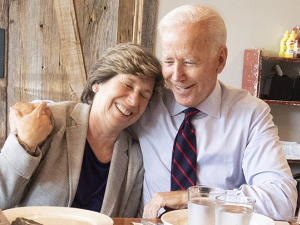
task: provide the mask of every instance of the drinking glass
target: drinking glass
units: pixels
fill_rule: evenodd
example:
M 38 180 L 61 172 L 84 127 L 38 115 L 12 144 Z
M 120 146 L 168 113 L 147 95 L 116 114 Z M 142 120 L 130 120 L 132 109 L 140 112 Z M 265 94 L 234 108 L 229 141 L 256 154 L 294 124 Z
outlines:
M 211 225 L 215 225 L 215 200 L 216 196 L 224 195 L 226 194 L 226 190 L 220 188 L 204 186 L 200 185 L 202 186 L 193 186 L 188 189 L 188 225 L 196 225 L 200 224 Z
M 254 208 L 256 200 L 252 198 L 244 196 L 234 195 L 222 195 L 216 197 L 216 210 L 215 214 L 216 220 L 216 225 L 249 225 L 250 223 Z

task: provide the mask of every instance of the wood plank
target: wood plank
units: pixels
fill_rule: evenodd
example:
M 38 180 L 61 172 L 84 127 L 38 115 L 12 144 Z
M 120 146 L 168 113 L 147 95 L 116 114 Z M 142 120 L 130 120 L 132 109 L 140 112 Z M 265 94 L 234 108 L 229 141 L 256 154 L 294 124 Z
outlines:
M 86 81 L 86 76 L 83 59 L 79 34 L 77 24 L 73 0 L 54 0 L 54 6 L 57 18 L 57 21 L 60 34 L 61 44 L 62 58 L 65 64 L 66 71 L 67 75 L 70 85 L 72 95 L 76 96 L 79 102 L 82 91 L 83 91 Z
M 157 24 L 156 18 L 158 3 L 157 5 L 157 0 L 144 0 L 143 4 L 143 8 L 142 27 L 141 42 L 141 46 L 149 50 L 149 51 L 154 53 L 154 45 L 156 26 L 156 22 Z
M 5 29 L 1 28 L 0 29 L 0 79 L 3 78 L 4 78 L 4 70 L 5 64 L 4 59 L 5 61 L 5 41 L 6 43 L 5 34 Z
M 84 0 L 86 1 L 78 0 L 74 0 L 79 31 L 81 40 L 82 52 L 83 52 L 86 71 L 90 69 L 98 58 L 105 52 L 107 48 L 115 46 L 117 41 L 118 18 L 118 14 L 119 0 Z
M 154 52 L 154 41 L 156 25 L 157 0 L 120 0 L 119 3 L 118 22 L 118 26 L 117 43 L 132 42 L 138 44 L 147 49 L 151 52 Z
M 132 42 L 133 40 L 134 27 L 135 7 L 135 0 L 119 0 L 118 15 L 118 27 L 117 40 L 117 44 L 122 43 Z
M 9 15 L 9 43 L 8 50 L 10 57 L 8 63 L 8 107 L 19 101 L 27 102 L 36 99 L 50 99 L 56 101 L 69 100 L 73 100 L 69 88 L 68 80 L 65 73 L 65 69 L 64 65 L 61 61 L 60 40 L 56 21 L 56 17 L 53 6 L 53 1 L 45 0 L 19 0 L 10 2 Z
M 7 55 L 8 57 L 7 50 L 7 41 L 5 41 L 5 45 L 4 66 L 4 78 L 0 78 L 0 149 L 1 149 L 4 143 L 7 136 L 7 114 Z M 6 31 L 5 34 L 5 40 L 7 40 L 8 34 L 7 29 L 8 31 L 8 18 L 9 0 L 0 0 L 0 28 L 4 29 Z
M 43 4 L 42 2 L 39 13 L 40 17 L 36 18 L 38 22 L 39 31 L 41 34 L 40 38 L 42 39 L 41 54 L 42 60 L 40 76 L 41 76 L 41 92 L 40 94 L 42 99 L 49 99 L 54 101 L 77 100 L 77 98 L 71 94 L 70 86 L 66 72 L 65 64 L 62 62 L 62 58 L 61 43 L 60 37 L 54 5 L 53 1 L 43 0 Z
M 117 43 L 132 42 L 140 45 L 145 48 L 154 53 L 154 43 L 156 24 L 157 0 L 119 0 L 119 13 L 118 26 Z
M 134 16 L 133 27 L 133 33 L 132 42 L 136 44 L 141 45 L 142 26 L 143 10 L 143 8 L 144 0 L 135 0 Z

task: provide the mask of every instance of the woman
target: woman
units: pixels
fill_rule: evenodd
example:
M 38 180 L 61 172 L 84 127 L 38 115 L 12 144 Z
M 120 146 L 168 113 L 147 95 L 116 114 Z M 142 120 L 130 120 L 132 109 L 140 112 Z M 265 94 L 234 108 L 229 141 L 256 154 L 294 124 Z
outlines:
M 70 102 L 62 102 L 49 105 L 52 115 L 50 122 L 45 102 L 41 103 L 29 114 L 23 115 L 17 110 L 12 108 L 12 112 L 16 133 L 9 136 L 0 154 L 0 208 L 5 209 L 18 206 L 69 206 L 98 211 L 112 217 L 136 217 L 139 205 L 142 187 L 143 173 L 142 157 L 138 142 L 134 140 L 125 128 L 134 123 L 143 113 L 151 97 L 159 93 L 163 85 L 160 62 L 153 56 L 134 44 L 120 44 L 105 53 L 90 72 L 86 86 L 81 97 L 82 103 Z

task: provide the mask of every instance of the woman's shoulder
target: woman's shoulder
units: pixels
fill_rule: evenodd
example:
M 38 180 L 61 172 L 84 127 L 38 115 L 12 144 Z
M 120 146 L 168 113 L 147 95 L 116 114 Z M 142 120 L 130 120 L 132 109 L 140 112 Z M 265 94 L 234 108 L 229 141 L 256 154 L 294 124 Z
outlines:
M 122 129 L 123 137 L 124 135 L 127 139 L 128 145 L 128 152 L 129 156 L 131 156 L 137 159 L 141 159 L 142 155 L 142 154 L 139 142 L 136 138 L 134 138 L 132 134 L 128 129 L 124 129 L 123 131 Z
M 90 106 L 88 104 L 75 102 L 76 101 L 62 101 L 60 102 L 56 102 L 48 104 L 48 108 L 49 107 L 51 111 L 56 112 L 72 112 L 74 109 L 79 110 L 89 110 Z
M 60 102 L 56 102 L 50 103 L 49 102 L 47 106 L 52 110 L 56 110 L 61 109 L 59 110 L 67 109 L 65 110 L 69 109 L 73 109 L 77 104 L 81 104 L 80 103 L 73 101 L 62 101 Z
M 56 102 L 47 105 L 50 109 L 52 114 L 52 118 L 57 126 L 57 123 L 62 124 L 73 124 L 74 121 L 76 124 L 80 124 L 84 123 L 85 124 L 87 122 L 88 116 L 90 110 L 90 106 L 88 104 L 75 102 L 76 101 L 64 101 L 60 102 Z

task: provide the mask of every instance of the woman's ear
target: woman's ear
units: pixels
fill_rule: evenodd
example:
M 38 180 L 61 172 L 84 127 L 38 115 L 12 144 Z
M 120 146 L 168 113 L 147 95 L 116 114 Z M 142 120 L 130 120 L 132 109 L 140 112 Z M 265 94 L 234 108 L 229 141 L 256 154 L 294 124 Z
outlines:
M 220 47 L 218 55 L 218 65 L 217 72 L 218 74 L 221 73 L 224 68 L 226 64 L 228 52 L 228 50 L 226 46 L 221 46 L 223 47 Z

